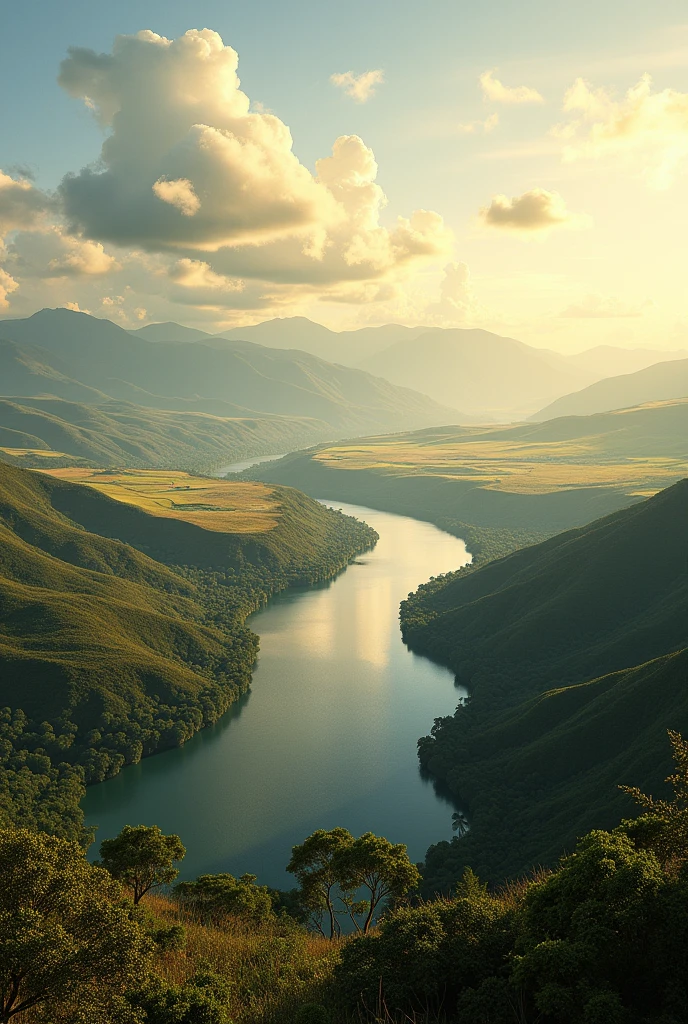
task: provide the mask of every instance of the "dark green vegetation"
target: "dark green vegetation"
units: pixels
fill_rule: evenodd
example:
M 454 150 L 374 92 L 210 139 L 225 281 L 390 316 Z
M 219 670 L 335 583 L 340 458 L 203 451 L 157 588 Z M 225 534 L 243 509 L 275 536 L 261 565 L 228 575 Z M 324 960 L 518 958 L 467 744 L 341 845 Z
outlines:
M 249 470 L 246 477 L 297 486 L 309 494 L 358 503 L 427 520 L 466 540 L 470 551 L 483 561 L 624 507 L 686 475 L 687 464 L 685 438 L 688 434 L 688 399 L 589 417 L 568 417 L 536 424 L 528 423 L 507 427 L 450 427 L 352 440 L 338 445 L 322 445 Z
M 69 836 L 80 836 L 83 782 L 99 781 L 145 755 L 180 744 L 205 725 L 214 722 L 248 687 L 259 640 L 243 623 L 272 594 L 293 584 L 317 582 L 335 575 L 357 553 L 371 547 L 377 536 L 368 526 L 334 512 L 291 489 L 275 490 L 282 509 L 275 528 L 259 534 L 231 534 L 205 530 L 188 522 L 157 517 L 104 496 L 96 490 L 0 464 L 0 708 L 7 707 L 0 719 L 0 822 L 20 823 Z
M 668 723 L 688 731 L 688 479 L 641 503 L 476 569 L 443 577 L 424 585 L 402 605 L 402 631 L 411 648 L 451 666 L 472 697 L 454 716 L 437 720 L 431 735 L 419 742 L 420 763 L 449 789 L 467 811 L 472 826 L 466 835 L 430 848 L 425 866 L 428 891 L 445 891 L 468 864 L 491 881 L 526 870 L 534 863 L 550 863 L 592 826 L 607 827 L 628 808 L 628 800 L 615 787 L 623 782 L 656 790 L 667 772 L 663 737 Z
M 322 922 L 325 917 L 330 940 L 341 932 L 337 919 L 337 914 L 346 913 L 357 931 L 367 935 L 378 913 L 391 903 L 401 900 L 408 892 L 417 888 L 420 878 L 417 868 L 409 860 L 406 846 L 390 842 L 369 832 L 356 839 L 344 827 L 330 830 L 318 830 L 300 845 L 295 846 L 287 870 L 295 875 L 299 883 L 298 896 L 303 906 L 309 910 L 319 930 L 325 935 Z
M 49 394 L 72 401 L 98 404 L 108 398 L 154 409 L 207 413 L 224 417 L 284 416 L 320 420 L 320 436 L 341 436 L 364 430 L 386 430 L 455 420 L 457 411 L 444 408 L 415 391 L 400 388 L 364 372 L 332 364 L 300 351 L 270 349 L 247 342 L 226 343 L 221 349 L 180 342 L 151 342 L 131 334 L 110 322 L 65 309 L 43 310 L 26 319 L 0 323 L 0 337 L 6 340 L 0 351 L 0 371 L 6 396 Z
M 402 848 L 370 834 L 355 839 L 343 829 L 316 832 L 293 850 L 292 867 L 301 881 L 301 890 L 278 894 L 256 884 L 255 876 L 207 875 L 175 887 L 170 899 L 148 896 L 136 907 L 102 868 L 88 865 L 77 845 L 24 830 L 0 832 L 0 1021 L 27 1024 L 80 1020 L 105 1024 L 426 1024 L 683 1024 L 688 1014 L 688 744 L 676 733 L 669 733 L 676 757 L 667 800 L 631 791 L 643 812 L 608 831 L 592 830 L 551 872 L 541 871 L 492 891 L 468 868 L 450 896 L 421 901 L 414 889 L 418 876 Z M 362 910 L 372 906 L 379 878 L 387 888 L 380 923 L 344 938 L 326 939 L 304 929 L 298 904 L 324 909 L 331 893 L 346 887 L 363 881 Z M 157 863 L 169 865 L 169 852 L 184 850 L 178 837 L 138 829 L 154 843 Z M 123 834 L 118 867 L 139 867 L 141 846 Z
M 230 418 L 195 412 L 175 412 L 146 408 L 126 402 L 106 400 L 90 405 L 58 398 L 24 397 L 0 400 L 0 458 L 16 465 L 51 468 L 63 465 L 88 465 L 106 467 L 185 469 L 197 472 L 211 472 L 224 462 L 304 445 L 328 433 L 325 423 L 306 418 L 269 416 Z M 53 453 L 60 453 L 67 458 L 56 457 Z
M 683 358 L 656 364 L 634 372 L 601 380 L 577 392 L 563 396 L 539 411 L 535 417 L 539 420 L 562 416 L 584 415 L 648 403 L 686 397 L 688 393 L 688 359 Z

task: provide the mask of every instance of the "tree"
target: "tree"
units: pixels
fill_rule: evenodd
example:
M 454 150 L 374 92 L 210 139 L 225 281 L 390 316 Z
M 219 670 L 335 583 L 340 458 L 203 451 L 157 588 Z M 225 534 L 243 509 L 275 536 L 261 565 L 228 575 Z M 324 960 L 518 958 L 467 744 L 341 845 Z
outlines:
M 188 907 L 204 921 L 216 921 L 228 917 L 233 917 L 256 923 L 268 920 L 273 916 L 273 903 L 268 887 L 255 885 L 256 875 L 244 874 L 238 879 L 228 873 L 200 875 L 195 881 L 182 881 L 174 887 L 174 894 L 182 905 Z
M 151 890 L 165 884 L 170 884 L 179 874 L 173 863 L 181 861 L 187 852 L 177 835 L 164 835 L 158 826 L 134 826 L 126 825 L 116 838 L 102 841 L 100 848 L 100 864 L 114 877 L 132 889 L 134 904 L 138 904 L 142 897 Z
M 122 992 L 146 975 L 149 967 L 151 943 L 132 916 L 131 906 L 123 900 L 121 887 L 101 868 L 88 864 L 78 844 L 25 829 L 18 830 L 0 829 L 0 1023 L 7 1024 L 30 1011 L 31 1021 L 99 1022 L 124 1021 Z
M 458 833 L 458 837 L 461 838 L 468 834 L 470 827 L 468 819 L 465 813 L 461 811 L 452 813 L 452 830 Z
M 620 786 L 620 789 L 632 797 L 647 812 L 634 825 L 626 823 L 636 840 L 654 849 L 664 862 L 673 859 L 684 863 L 688 857 L 688 741 L 684 740 L 680 733 L 669 730 L 668 735 L 672 748 L 674 763 L 674 771 L 665 781 L 672 786 L 674 793 L 673 800 L 656 799 L 635 787 Z
M 334 938 L 338 931 L 334 899 L 337 890 L 346 886 L 342 886 L 342 852 L 350 848 L 354 841 L 352 836 L 346 829 L 340 827 L 330 830 L 317 830 L 300 845 L 293 847 L 292 856 L 286 869 L 298 879 L 303 903 L 317 913 L 328 911 L 330 938 Z
M 362 929 L 364 935 L 368 932 L 378 908 L 385 900 L 399 899 L 418 886 L 420 879 L 419 871 L 409 858 L 405 844 L 393 845 L 386 839 L 367 832 L 350 845 L 335 859 L 343 889 L 347 891 L 362 889 L 367 893 L 367 912 Z

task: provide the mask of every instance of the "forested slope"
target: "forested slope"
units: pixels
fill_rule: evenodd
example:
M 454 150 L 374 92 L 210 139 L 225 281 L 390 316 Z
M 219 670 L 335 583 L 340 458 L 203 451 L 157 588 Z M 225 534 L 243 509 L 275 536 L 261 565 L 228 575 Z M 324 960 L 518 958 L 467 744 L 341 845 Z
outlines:
M 281 509 L 274 528 L 263 533 L 233 535 L 151 515 L 115 501 L 91 489 L 0 464 L 0 707 L 6 706 L 0 734 L 0 818 L 50 826 L 59 832 L 73 834 L 81 821 L 77 806 L 82 781 L 96 781 L 117 772 L 123 764 L 185 740 L 201 727 L 217 719 L 248 686 L 259 640 L 243 622 L 272 593 L 294 583 L 327 579 L 376 540 L 374 531 L 287 488 L 275 492 Z
M 660 787 L 668 768 L 664 743 L 666 728 L 688 729 L 688 672 L 685 649 L 688 644 L 688 481 L 684 480 L 642 503 L 472 571 L 457 573 L 425 585 L 402 606 L 402 633 L 412 648 L 451 666 L 471 693 L 471 701 L 454 716 L 437 721 L 433 734 L 420 742 L 421 763 L 450 789 L 470 814 L 470 834 L 430 850 L 428 863 L 429 884 L 443 884 L 467 862 L 492 880 L 553 858 L 593 824 L 606 825 L 622 812 L 625 799 L 613 786 L 625 782 L 649 789 Z

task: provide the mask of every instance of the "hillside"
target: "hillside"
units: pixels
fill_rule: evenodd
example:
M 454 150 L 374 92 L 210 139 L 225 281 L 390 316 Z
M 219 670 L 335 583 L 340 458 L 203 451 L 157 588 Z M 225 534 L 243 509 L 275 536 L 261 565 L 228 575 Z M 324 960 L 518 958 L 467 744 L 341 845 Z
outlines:
M 376 539 L 369 527 L 328 509 L 292 490 L 249 485 L 240 529 L 204 529 L 191 519 L 166 518 L 114 500 L 95 489 L 0 464 L 0 706 L 10 710 L 0 718 L 0 819 L 46 824 L 72 834 L 81 819 L 78 805 L 83 780 L 98 781 L 151 752 L 182 743 L 201 727 L 217 719 L 248 686 L 259 639 L 243 624 L 248 613 L 261 605 L 269 595 L 294 583 L 315 582 L 332 576 Z M 245 484 L 226 485 L 225 504 L 232 510 Z
M 606 345 L 602 345 L 568 356 L 568 360 L 572 364 L 593 374 L 600 379 L 613 376 L 632 373 L 658 363 L 688 357 L 688 350 L 661 350 L 637 348 L 627 349 Z
M 421 764 L 453 792 L 470 816 L 471 830 L 466 837 L 430 850 L 428 872 L 435 881 L 468 863 L 491 879 L 525 870 L 534 862 L 550 862 L 581 833 L 594 825 L 604 827 L 630 807 L 614 786 L 623 782 L 657 792 L 668 772 L 666 729 L 688 730 L 688 580 L 685 569 L 688 553 L 688 480 L 683 481 L 636 505 L 476 569 L 429 582 L 402 605 L 402 631 L 411 648 L 449 665 L 472 694 L 470 702 L 452 717 L 438 721 L 432 735 L 420 741 Z
M 636 372 L 601 380 L 579 391 L 562 397 L 543 408 L 532 418 L 538 420 L 571 415 L 585 415 L 654 402 L 688 397 L 688 359 L 680 359 L 656 364 Z
M 325 436 L 332 430 L 324 422 L 301 417 L 220 417 L 202 413 L 155 410 L 130 403 L 104 399 L 97 404 L 76 403 L 54 398 L 21 397 L 13 400 L 0 398 L 0 455 L 19 465 L 44 466 L 57 455 L 60 463 L 82 462 L 101 467 L 133 467 L 186 468 L 208 472 L 249 455 L 255 455 L 308 444 Z
M 337 366 L 302 352 L 271 349 L 245 342 L 230 343 L 219 349 L 200 344 L 153 342 L 132 335 L 110 322 L 65 309 L 45 310 L 25 319 L 0 323 L 0 335 L 17 345 L 41 349 L 53 367 L 59 364 L 60 372 L 114 399 L 128 401 L 147 407 L 181 411 L 200 411 L 222 416 L 269 415 L 309 417 L 325 422 L 337 436 L 368 430 L 388 430 L 457 420 L 456 410 L 444 408 L 418 392 L 400 388 L 360 370 Z M 31 394 L 50 393 L 45 385 Z
M 397 384 L 409 386 L 409 382 L 438 401 L 461 408 L 468 414 L 483 414 L 501 422 L 524 417 L 561 394 L 590 382 L 595 377 L 583 368 L 572 365 L 565 357 L 546 350 L 537 349 L 515 340 L 477 329 L 436 329 L 395 343 L 383 351 L 361 362 L 363 369 L 386 377 Z
M 688 473 L 685 438 L 688 433 L 688 402 L 664 403 L 600 416 L 563 418 L 542 423 L 523 423 L 508 427 L 449 427 L 361 439 L 334 445 L 323 445 L 247 471 L 252 478 L 296 486 L 312 495 L 350 501 L 425 519 L 466 539 L 473 554 L 502 554 L 511 534 L 532 541 L 620 509 L 679 480 Z

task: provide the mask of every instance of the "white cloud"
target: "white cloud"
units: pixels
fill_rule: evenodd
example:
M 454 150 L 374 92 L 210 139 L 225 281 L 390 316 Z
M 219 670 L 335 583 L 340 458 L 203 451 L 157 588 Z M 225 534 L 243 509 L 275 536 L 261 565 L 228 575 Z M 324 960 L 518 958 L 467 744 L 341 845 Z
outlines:
M 483 120 L 475 120 L 465 123 L 458 124 L 458 129 L 461 134 L 474 134 L 480 132 L 487 134 L 491 133 L 499 125 L 499 113 L 493 113 Z
M 533 104 L 539 104 L 544 102 L 543 96 L 535 89 L 524 85 L 512 87 L 505 86 L 500 80 L 494 77 L 495 69 L 485 71 L 479 78 L 484 98 L 488 101 L 512 105 Z
M 582 300 L 567 307 L 558 315 L 562 318 L 588 319 L 633 318 L 642 316 L 648 302 L 637 304 L 628 304 L 614 297 L 607 297 L 597 294 L 588 294 Z
M 17 180 L 0 170 L 0 239 L 11 230 L 30 227 L 38 223 L 41 219 L 53 206 L 52 200 L 42 192 L 33 186 L 31 182 L 25 179 Z
M 5 310 L 9 308 L 9 303 L 8 299 L 10 294 L 18 289 L 19 285 L 17 281 L 6 271 L 0 267 L 0 309 Z
M 481 208 L 479 216 L 483 224 L 489 227 L 524 233 L 541 233 L 557 227 L 581 227 L 588 226 L 589 218 L 569 212 L 565 202 L 558 192 L 551 192 L 541 188 L 535 188 L 518 196 L 510 198 L 502 194 L 493 197 L 489 206 Z
M 425 322 L 434 326 L 451 326 L 468 321 L 474 321 L 484 316 L 484 311 L 478 304 L 471 281 L 470 269 L 465 262 L 452 262 L 445 266 L 440 284 L 439 301 L 428 303 L 422 310 L 420 318 Z
M 178 179 L 170 182 L 161 177 L 152 186 L 154 194 L 161 200 L 175 207 L 185 216 L 194 216 L 200 208 L 200 201 L 191 182 L 187 179 Z
M 27 181 L 0 174 L 0 224 L 7 240 L 0 247 L 4 303 L 12 315 L 24 315 L 43 305 L 74 304 L 133 326 L 144 308 L 153 319 L 175 319 L 175 306 L 195 307 L 201 320 L 231 319 L 231 309 L 275 314 L 301 309 L 318 300 L 353 304 L 384 303 L 408 286 L 415 272 L 450 260 L 454 236 L 436 211 L 418 209 L 405 216 L 389 216 L 373 152 L 356 136 L 341 136 L 312 172 L 293 154 L 290 130 L 277 116 L 249 100 L 239 87 L 237 54 L 215 33 L 204 29 L 170 41 L 149 31 L 117 38 L 109 55 L 75 48 L 61 67 L 60 84 L 85 103 L 106 132 L 99 159 L 64 179 L 56 197 L 45 195 Z
M 343 90 L 345 94 L 359 103 L 364 103 L 374 95 L 378 85 L 384 82 L 384 72 L 380 68 L 356 75 L 351 71 L 332 74 L 329 79 L 334 85 Z
M 21 277 L 65 277 L 98 276 L 119 270 L 121 266 L 112 255 L 106 252 L 102 244 L 67 234 L 60 225 L 47 225 L 43 230 L 20 231 L 7 246 L 7 259 Z
M 563 159 L 571 161 L 583 158 L 594 159 L 610 157 L 623 159 L 635 171 L 640 170 L 654 188 L 667 188 L 672 184 L 681 166 L 688 157 L 688 94 L 669 89 L 653 92 L 652 77 L 646 74 L 617 101 L 605 89 L 593 89 L 589 83 L 579 77 L 564 97 L 564 111 L 574 115 L 572 120 L 556 126 L 551 133 L 564 142 Z
M 101 150 L 100 169 L 87 168 L 64 179 L 61 189 L 67 215 L 89 237 L 118 244 L 139 245 L 152 251 L 189 249 L 213 251 L 225 245 L 262 242 L 296 234 L 304 235 L 337 219 L 338 211 L 326 189 L 321 187 L 293 153 L 290 130 L 273 114 L 251 111 L 249 99 L 239 88 L 237 53 L 214 32 L 193 30 L 172 41 L 148 31 L 116 38 L 111 55 L 75 48 L 61 66 L 60 83 L 73 96 L 85 100 L 101 124 L 110 130 Z

